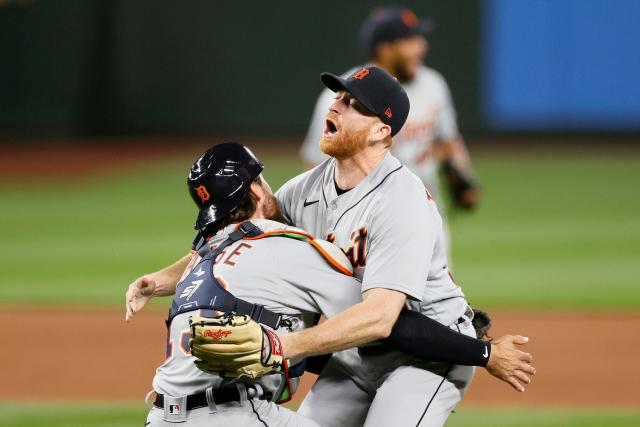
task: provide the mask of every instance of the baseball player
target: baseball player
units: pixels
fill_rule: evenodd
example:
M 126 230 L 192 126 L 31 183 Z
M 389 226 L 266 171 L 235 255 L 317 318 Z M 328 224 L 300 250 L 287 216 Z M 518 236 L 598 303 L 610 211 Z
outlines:
M 132 283 L 126 295 L 127 321 L 153 296 L 175 294 L 168 321 L 167 360 L 158 369 L 152 385 L 157 394 L 146 425 L 165 425 L 177 422 L 187 422 L 191 425 L 212 425 L 215 421 L 239 425 L 317 425 L 311 421 L 273 403 L 292 394 L 302 365 L 291 358 L 289 375 L 273 374 L 258 379 L 248 378 L 236 381 L 202 372 L 194 365 L 189 346 L 189 317 L 199 319 L 198 315 L 215 316 L 220 311 L 232 311 L 243 314 L 284 334 L 313 324 L 320 313 L 329 317 L 360 301 L 360 283 L 351 277 L 351 263 L 344 254 L 331 244 L 316 240 L 304 232 L 276 222 L 260 219 L 266 217 L 279 217 L 275 200 L 268 185 L 261 177 L 262 165 L 249 150 L 238 144 L 222 144 L 207 151 L 194 165 L 189 176 L 190 194 L 200 209 L 196 225 L 201 231 L 195 245 L 196 251 L 158 274 L 143 277 Z M 491 353 L 497 370 L 506 370 L 508 364 L 495 355 L 510 356 L 501 350 L 510 348 L 502 340 Z M 227 336 L 220 329 L 212 329 L 215 341 Z M 354 354 L 344 360 L 359 363 L 356 349 L 350 351 Z
M 276 404 L 277 400 L 285 400 L 295 389 L 289 378 L 279 374 L 266 375 L 258 379 L 244 378 L 238 381 L 201 371 L 194 363 L 189 343 L 190 333 L 189 318 L 201 315 L 216 316 L 213 310 L 232 311 L 249 315 L 283 333 L 311 325 L 319 315 L 331 316 L 360 300 L 359 284 L 351 276 L 351 268 L 347 259 L 336 247 L 325 242 L 328 251 L 318 251 L 304 232 L 264 218 L 277 216 L 277 205 L 268 185 L 261 176 L 263 166 L 255 156 L 241 144 L 220 144 L 204 153 L 192 167 L 189 177 L 189 192 L 200 208 L 196 226 L 201 233 L 189 263 L 171 289 L 164 289 L 151 281 L 127 295 L 127 318 L 139 310 L 153 293 L 175 294 L 167 323 L 169 327 L 165 362 L 157 369 L 153 384 L 156 396 L 145 425 L 158 426 L 184 422 L 195 426 L 218 425 L 257 426 L 271 425 L 286 426 L 318 426 L 314 422 Z M 296 368 L 296 361 L 291 361 L 291 374 Z M 343 272 L 336 272 L 331 265 L 343 268 Z
M 276 194 L 287 222 L 335 243 L 346 253 L 354 267 L 354 273 L 362 282 L 363 301 L 316 327 L 281 337 L 285 356 L 295 358 L 337 351 L 388 337 L 401 310 L 408 307 L 468 336 L 476 336 L 471 321 L 473 314 L 461 290 L 453 281 L 449 273 L 442 229 L 442 221 L 432 196 L 419 179 L 389 153 L 395 135 L 399 133 L 409 114 L 409 98 L 399 82 L 383 69 L 375 66 L 366 66 L 355 71 L 346 79 L 325 72 L 320 76 L 324 85 L 335 94 L 324 120 L 324 131 L 319 141 L 320 149 L 331 157 L 315 168 L 289 181 Z M 325 426 L 354 425 L 377 426 L 398 425 L 442 426 L 469 386 L 474 372 L 472 367 L 439 363 L 422 363 L 400 353 L 372 347 L 363 347 L 358 353 L 349 352 L 334 354 L 299 411 Z M 517 381 L 530 382 L 525 372 L 508 380 L 516 389 L 524 390 Z M 523 367 L 532 374 L 532 367 Z M 359 361 L 348 360 L 355 355 Z
M 411 102 L 411 109 L 403 129 L 395 136 L 391 151 L 400 162 L 405 165 L 423 181 L 443 213 L 443 208 L 438 180 L 438 165 L 442 160 L 448 179 L 451 175 L 451 190 L 454 206 L 469 208 L 476 204 L 479 196 L 478 188 L 470 177 L 471 165 L 467 151 L 457 127 L 455 111 L 450 92 L 445 80 L 438 72 L 424 65 L 423 60 L 429 46 L 424 36 L 433 26 L 429 20 L 421 20 L 409 9 L 392 6 L 374 9 L 361 28 L 360 40 L 370 55 L 370 63 L 386 69 L 400 81 Z M 300 153 L 306 164 L 311 167 L 317 165 L 329 157 L 319 149 L 318 142 L 322 136 L 327 108 L 331 105 L 333 96 L 331 90 L 325 89 L 317 100 L 309 128 Z M 449 232 L 445 222 L 444 227 L 445 246 L 449 252 Z M 359 66 L 345 73 L 345 77 L 359 70 Z

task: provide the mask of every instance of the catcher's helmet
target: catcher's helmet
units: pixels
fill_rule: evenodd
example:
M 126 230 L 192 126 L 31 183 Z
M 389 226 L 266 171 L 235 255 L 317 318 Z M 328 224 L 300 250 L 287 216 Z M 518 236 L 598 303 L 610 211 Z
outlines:
M 260 174 L 264 167 L 258 158 L 246 147 L 237 143 L 225 143 L 214 146 L 201 155 L 191 168 L 188 178 L 188 184 L 190 195 L 200 210 L 194 228 L 201 229 L 229 214 L 241 204 L 251 184 Z

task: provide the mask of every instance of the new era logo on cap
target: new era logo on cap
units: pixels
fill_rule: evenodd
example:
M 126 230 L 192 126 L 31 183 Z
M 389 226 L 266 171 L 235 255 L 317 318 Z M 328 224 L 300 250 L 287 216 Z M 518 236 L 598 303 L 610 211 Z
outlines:
M 387 108 L 384 113 L 388 118 L 392 118 L 393 116 L 391 108 Z

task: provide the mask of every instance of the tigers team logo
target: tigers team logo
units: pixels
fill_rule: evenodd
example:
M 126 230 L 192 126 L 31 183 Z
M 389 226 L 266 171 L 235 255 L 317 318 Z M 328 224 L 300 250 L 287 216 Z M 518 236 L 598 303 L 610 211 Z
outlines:
M 203 185 L 198 186 L 200 187 L 195 188 L 196 192 L 202 203 L 210 199 L 210 195 L 205 186 Z
M 418 19 L 415 13 L 412 11 L 408 9 L 404 9 L 401 13 L 401 19 L 406 26 L 410 27 L 414 27 L 418 25 Z
M 367 227 L 360 227 L 358 230 L 351 233 L 351 245 L 346 249 L 340 248 L 345 254 L 354 268 L 361 268 L 366 266 L 368 235 Z M 335 233 L 329 233 L 325 240 L 335 244 L 336 238 Z
M 370 72 L 368 69 L 364 68 L 362 68 L 357 72 L 353 74 L 353 78 L 360 80 L 364 79 Z

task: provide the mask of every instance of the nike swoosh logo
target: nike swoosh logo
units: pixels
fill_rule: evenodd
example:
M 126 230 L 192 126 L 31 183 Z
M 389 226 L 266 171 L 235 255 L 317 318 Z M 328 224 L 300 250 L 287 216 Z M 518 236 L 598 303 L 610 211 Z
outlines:
M 487 358 L 489 354 L 488 352 L 488 348 L 486 345 L 484 350 L 483 357 L 486 358 Z
M 304 207 L 306 207 L 314 204 L 319 202 L 319 200 L 312 201 L 308 202 L 306 198 L 304 202 Z

